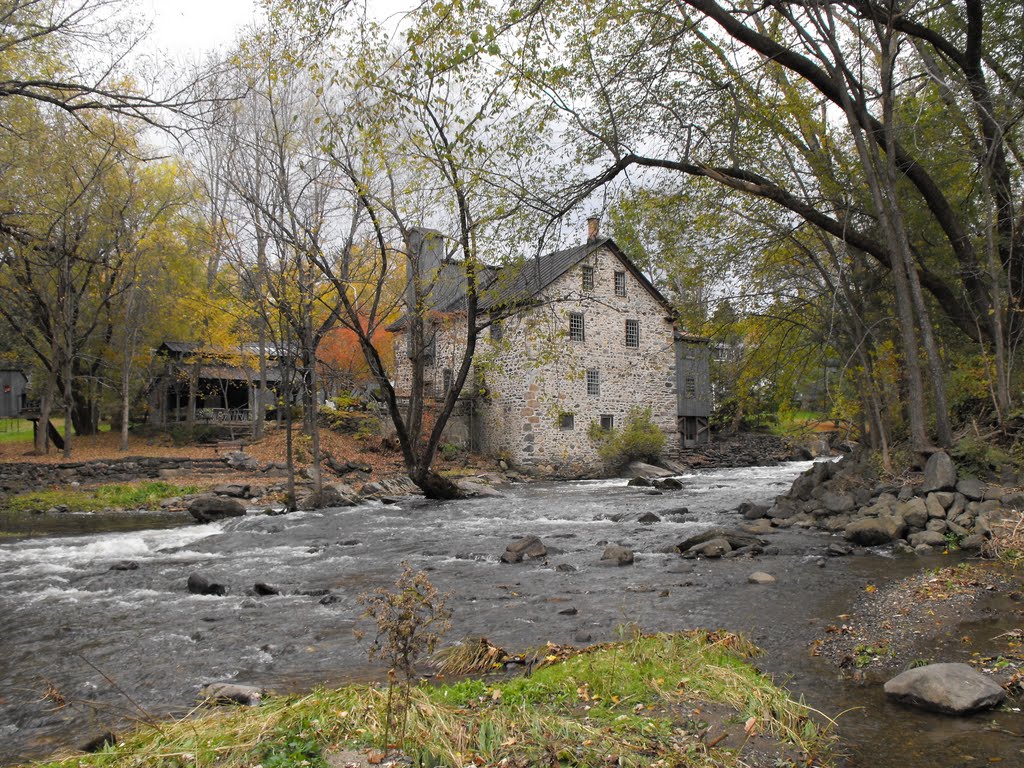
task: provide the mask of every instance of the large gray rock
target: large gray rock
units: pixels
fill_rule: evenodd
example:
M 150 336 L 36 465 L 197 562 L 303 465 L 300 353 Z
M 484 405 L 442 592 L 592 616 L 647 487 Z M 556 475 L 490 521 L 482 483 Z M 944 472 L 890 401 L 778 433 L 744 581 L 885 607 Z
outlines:
M 821 502 L 824 509 L 833 514 L 847 512 L 853 510 L 856 505 L 856 501 L 853 495 L 849 493 L 844 493 L 826 492 L 821 497 Z
M 625 547 L 618 545 L 610 545 L 606 547 L 598 564 L 604 566 L 623 566 L 632 564 L 634 561 L 634 555 L 633 551 Z
M 319 493 L 314 491 L 301 498 L 298 503 L 298 509 L 303 510 L 313 510 L 356 506 L 359 502 L 358 496 L 353 488 L 343 483 L 324 485 Z
M 256 687 L 223 682 L 215 682 L 203 686 L 198 694 L 205 703 L 222 704 L 240 704 L 246 706 L 259 706 L 265 694 L 264 690 Z
M 636 461 L 629 465 L 625 474 L 626 477 L 633 478 L 641 477 L 647 479 L 671 477 L 674 473 L 670 470 L 642 462 Z
M 946 516 L 946 510 L 952 503 L 953 495 L 948 493 L 931 493 L 925 499 L 925 506 L 929 519 L 944 519 Z M 941 497 L 949 497 L 948 503 L 943 504 Z
M 1006 698 L 1005 690 L 988 677 L 978 672 L 968 665 L 960 663 L 942 663 L 911 669 L 888 681 L 884 687 L 886 694 L 902 702 L 933 711 L 947 714 L 962 715 L 998 706 Z
M 238 499 L 223 496 L 205 495 L 193 499 L 188 506 L 188 511 L 198 522 L 207 523 L 231 517 L 245 516 L 246 509 L 244 504 Z
M 923 529 L 929 518 L 929 512 L 925 500 L 919 497 L 916 497 L 905 502 L 900 502 L 895 505 L 893 509 L 894 514 L 901 516 L 906 524 L 911 528 L 918 529 Z
M 765 572 L 759 571 L 753 573 L 748 576 L 748 582 L 753 584 L 764 585 L 772 584 L 776 582 L 775 577 Z
M 935 531 L 928 530 L 912 534 L 908 538 L 909 543 L 916 548 L 923 545 L 931 547 L 938 547 L 945 546 L 946 542 L 945 538 L 942 533 Z
M 258 471 L 260 468 L 259 462 L 251 456 L 243 451 L 237 451 L 226 454 L 224 461 L 231 468 L 238 471 Z
M 539 538 L 535 536 L 527 536 L 515 540 L 509 544 L 500 559 L 502 563 L 512 564 L 519 563 L 526 559 L 537 559 L 547 556 L 547 549 Z
M 688 558 L 704 557 L 709 558 L 719 558 L 731 552 L 733 548 L 728 540 L 724 538 L 714 538 L 704 542 L 694 545 L 682 553 L 683 557 Z
M 189 575 L 187 582 L 188 591 L 192 594 L 203 595 L 225 596 L 228 592 L 228 588 L 221 577 L 211 573 L 195 572 Z
M 944 491 L 953 490 L 957 485 L 957 469 L 951 458 L 942 450 L 931 455 L 925 465 L 923 482 L 920 491 L 925 494 L 937 491 Z
M 726 530 L 719 528 L 713 528 L 688 538 L 675 546 L 680 553 L 685 553 L 694 547 L 715 539 L 723 539 L 729 543 L 731 549 L 738 549 L 767 543 L 757 536 L 734 530 Z
M 456 480 L 456 484 L 465 495 L 470 498 L 486 497 L 495 498 L 503 497 L 504 494 L 497 490 L 487 483 L 475 480 L 465 479 Z
M 901 538 L 906 529 L 906 524 L 900 517 L 883 513 L 877 517 L 865 518 L 851 522 L 845 529 L 844 534 L 846 539 L 862 546 L 875 546 L 885 544 Z
M 984 499 L 986 488 L 986 484 L 979 480 L 974 478 L 966 478 L 956 483 L 956 491 L 970 501 L 980 501 Z

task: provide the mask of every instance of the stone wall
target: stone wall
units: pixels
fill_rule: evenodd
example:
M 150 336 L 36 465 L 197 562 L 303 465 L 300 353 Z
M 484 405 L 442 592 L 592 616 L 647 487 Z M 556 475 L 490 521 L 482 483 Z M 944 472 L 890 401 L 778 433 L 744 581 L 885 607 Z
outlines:
M 462 395 L 476 399 L 474 433 L 481 453 L 501 457 L 536 474 L 561 475 L 592 474 L 603 469 L 596 442 L 589 435 L 590 425 L 610 416 L 615 427 L 623 426 L 632 408 L 650 408 L 653 421 L 666 433 L 669 452 L 679 447 L 673 325 L 664 306 L 654 298 L 610 250 L 602 248 L 562 275 L 537 296 L 539 306 L 502 321 L 500 339 L 489 328 L 480 336 L 474 365 Z M 445 370 L 456 371 L 465 346 L 464 315 L 453 314 L 436 318 L 435 362 L 424 375 L 438 397 L 444 394 Z M 412 376 L 404 332 L 395 335 L 395 380 L 398 393 L 407 394 Z M 584 315 L 584 341 L 570 341 L 569 319 L 572 312 Z M 626 347 L 626 319 L 639 322 L 639 345 Z M 582 290 L 582 266 L 593 268 L 593 289 Z M 588 394 L 587 370 L 597 371 L 599 394 Z M 625 296 L 615 295 L 615 272 L 625 273 Z
M 632 408 L 650 408 L 653 421 L 668 435 L 668 449 L 679 447 L 676 429 L 676 387 L 673 327 L 664 308 L 608 249 L 600 249 L 546 288 L 539 307 L 504 322 L 502 342 L 487 344 L 477 364 L 483 388 L 489 394 L 477 409 L 484 451 L 508 457 L 514 464 L 531 468 L 539 474 L 569 475 L 602 469 L 597 442 L 590 437 L 590 425 L 610 416 L 615 427 L 623 426 Z M 570 341 L 569 325 L 572 312 L 584 315 L 584 340 Z M 626 347 L 626 319 L 639 321 L 639 346 Z M 582 266 L 593 267 L 594 287 L 586 292 L 582 291 Z M 615 272 L 625 272 L 625 296 L 615 295 Z M 599 394 L 588 394 L 587 370 L 596 372 Z
M 177 473 L 216 473 L 229 469 L 225 459 L 194 459 L 137 457 L 114 461 L 72 462 L 57 464 L 13 463 L 0 464 L 0 490 L 17 492 L 32 489 L 42 489 L 59 485 L 116 482 L 128 482 L 141 479 L 162 479 L 170 477 Z

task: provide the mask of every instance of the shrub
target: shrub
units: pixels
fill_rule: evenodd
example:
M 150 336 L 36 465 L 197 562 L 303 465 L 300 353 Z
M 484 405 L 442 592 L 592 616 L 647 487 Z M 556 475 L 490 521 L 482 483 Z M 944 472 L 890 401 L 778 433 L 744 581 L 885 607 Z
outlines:
M 666 439 L 664 432 L 651 420 L 651 412 L 649 408 L 633 408 L 627 417 L 624 427 L 620 429 L 604 430 L 593 422 L 587 434 L 599 444 L 598 453 L 607 462 L 615 466 L 620 466 L 636 460 L 652 461 L 658 458 L 665 445 Z

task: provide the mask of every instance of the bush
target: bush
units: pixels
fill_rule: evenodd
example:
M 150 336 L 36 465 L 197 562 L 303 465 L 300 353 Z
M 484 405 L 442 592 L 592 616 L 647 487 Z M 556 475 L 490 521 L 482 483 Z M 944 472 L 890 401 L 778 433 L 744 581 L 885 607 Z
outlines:
M 622 429 L 605 430 L 595 423 L 590 424 L 589 436 L 599 443 L 598 454 L 607 462 L 615 466 L 620 466 L 636 460 L 649 461 L 656 460 L 665 446 L 666 437 L 663 431 L 652 421 L 650 408 L 632 408 Z

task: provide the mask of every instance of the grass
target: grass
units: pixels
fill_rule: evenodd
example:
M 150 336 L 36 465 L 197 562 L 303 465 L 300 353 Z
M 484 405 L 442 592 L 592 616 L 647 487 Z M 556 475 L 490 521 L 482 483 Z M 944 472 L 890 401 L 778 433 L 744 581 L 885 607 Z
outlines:
M 18 494 L 7 499 L 4 506 L 9 512 L 29 512 L 44 511 L 59 506 L 66 506 L 70 512 L 91 512 L 109 509 L 130 509 L 151 508 L 165 499 L 198 492 L 197 486 L 179 486 L 160 481 L 148 481 L 137 483 L 105 485 L 91 490 L 55 490 L 35 491 Z
M 15 443 L 33 443 L 33 422 L 27 420 L 11 418 L 13 419 L 0 419 L 0 444 Z M 50 420 L 61 435 L 65 435 L 65 425 L 63 417 L 54 417 Z M 108 432 L 111 428 L 109 423 L 100 423 L 99 432 Z
M 641 636 L 575 653 L 556 652 L 542 658 L 530 676 L 496 680 L 477 679 L 415 687 L 410 696 L 405 744 L 395 745 L 417 766 L 594 766 L 693 766 L 795 765 L 795 761 L 826 758 L 831 738 L 809 716 L 809 711 L 749 665 L 750 645 L 731 633 L 692 632 Z M 100 753 L 69 757 L 46 764 L 52 768 L 207 767 L 229 768 L 327 765 L 325 755 L 334 750 L 378 751 L 386 717 L 386 690 L 372 686 L 350 686 L 336 690 L 321 690 L 302 697 L 268 697 L 259 709 L 222 708 L 170 723 L 150 723 Z M 729 743 L 716 737 L 703 717 L 716 708 L 728 713 L 716 726 L 731 735 Z M 773 756 L 764 757 L 766 740 L 755 735 L 764 733 L 775 746 Z M 762 757 L 752 761 L 754 742 Z

